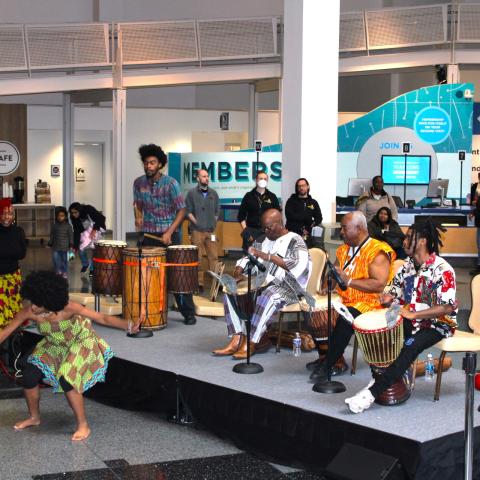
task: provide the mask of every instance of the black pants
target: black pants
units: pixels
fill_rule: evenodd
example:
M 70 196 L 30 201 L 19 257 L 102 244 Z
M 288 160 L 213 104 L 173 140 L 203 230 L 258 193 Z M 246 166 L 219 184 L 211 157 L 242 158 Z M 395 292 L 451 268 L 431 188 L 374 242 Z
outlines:
M 190 318 L 195 315 L 194 305 L 193 300 L 193 294 L 174 294 L 174 296 L 180 312 L 185 319 Z M 156 240 L 152 238 L 146 237 L 144 239 L 143 246 L 162 247 L 168 247 L 159 240 L 161 239 Z M 180 245 L 180 237 L 178 232 L 175 232 L 171 238 L 173 245 Z M 162 234 L 154 234 L 159 236 Z
M 40 383 L 43 377 L 43 374 L 39 368 L 32 364 L 27 362 L 26 366 L 22 372 L 23 385 L 24 389 L 31 389 L 37 387 Z M 64 392 L 66 393 L 72 390 L 73 388 L 71 384 L 67 382 L 62 375 L 59 380 L 60 385 Z
M 327 353 L 327 368 L 331 368 L 345 351 L 354 332 L 352 324 L 346 320 L 341 316 L 339 316 L 335 327 L 333 330 L 329 349 Z M 358 310 L 352 307 L 347 308 L 354 318 L 355 318 L 361 314 Z
M 419 330 L 415 335 L 412 335 L 413 327 L 411 321 L 404 319 L 404 337 L 405 339 L 403 347 L 398 357 L 381 375 L 377 377 L 374 384 L 370 389 L 372 395 L 376 398 L 403 376 L 412 363 L 422 351 L 434 345 L 444 338 L 440 333 L 431 328 Z

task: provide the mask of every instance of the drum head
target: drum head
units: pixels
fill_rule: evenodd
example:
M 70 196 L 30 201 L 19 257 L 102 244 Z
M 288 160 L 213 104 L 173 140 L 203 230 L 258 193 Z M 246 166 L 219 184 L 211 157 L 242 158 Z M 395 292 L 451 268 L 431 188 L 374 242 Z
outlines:
M 388 309 L 379 309 L 364 313 L 355 318 L 354 323 L 354 329 L 361 331 L 373 332 L 386 329 L 387 328 L 386 313 Z M 400 315 L 397 320 L 397 325 L 401 319 Z
M 123 241 L 119 240 L 100 240 L 95 242 L 95 245 L 102 246 L 107 246 L 124 248 L 127 247 L 127 243 Z
M 143 247 L 142 250 L 142 256 L 165 256 L 166 252 L 166 249 L 162 247 Z M 124 256 L 125 255 L 134 256 L 138 256 L 139 253 L 139 249 L 134 247 L 130 247 L 128 248 L 124 248 L 122 252 Z
M 198 248 L 197 246 L 191 245 L 174 245 L 166 247 L 169 250 L 197 250 Z

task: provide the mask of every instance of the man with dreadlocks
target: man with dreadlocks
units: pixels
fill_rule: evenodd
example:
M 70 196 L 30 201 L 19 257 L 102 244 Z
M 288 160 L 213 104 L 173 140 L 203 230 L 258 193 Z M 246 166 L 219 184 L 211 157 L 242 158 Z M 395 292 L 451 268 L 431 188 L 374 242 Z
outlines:
M 439 248 L 442 244 L 440 237 L 445 229 L 428 219 L 424 222 L 415 224 L 409 228 L 404 243 L 404 248 L 409 258 L 395 276 L 389 291 L 381 296 L 381 301 L 384 306 L 389 306 L 394 302 L 402 306 L 400 312 L 403 318 L 405 342 L 398 357 L 384 372 L 381 376 L 371 380 L 368 386 L 352 397 L 345 400 L 352 412 L 359 413 L 370 407 L 373 402 L 402 376 L 420 353 L 446 337 L 452 336 L 455 332 L 457 307 L 455 274 L 453 268 L 442 258 L 438 256 Z

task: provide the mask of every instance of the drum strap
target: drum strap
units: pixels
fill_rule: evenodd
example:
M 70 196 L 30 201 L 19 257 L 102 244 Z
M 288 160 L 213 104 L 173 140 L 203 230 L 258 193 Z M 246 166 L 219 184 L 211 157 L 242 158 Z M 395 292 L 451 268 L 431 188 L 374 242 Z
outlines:
M 349 260 L 344 264 L 343 269 L 344 270 L 351 264 L 353 260 L 367 242 L 370 238 L 368 235 L 365 239 L 359 246 L 356 250 L 354 250 L 353 254 Z

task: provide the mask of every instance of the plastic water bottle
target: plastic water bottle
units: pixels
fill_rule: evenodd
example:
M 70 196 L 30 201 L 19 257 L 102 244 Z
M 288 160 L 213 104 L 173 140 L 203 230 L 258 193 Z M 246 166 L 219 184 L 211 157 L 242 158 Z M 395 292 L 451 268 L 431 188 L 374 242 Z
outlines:
M 427 354 L 427 359 L 425 365 L 425 381 L 433 381 L 434 377 L 434 364 L 433 357 L 431 353 Z
M 295 357 L 299 357 L 301 354 L 301 338 L 299 332 L 296 332 L 295 337 L 293 340 L 293 354 Z

